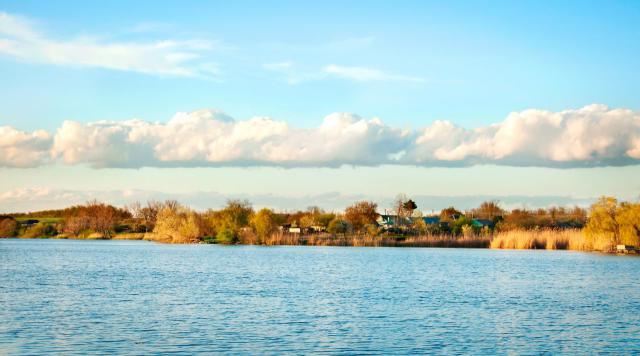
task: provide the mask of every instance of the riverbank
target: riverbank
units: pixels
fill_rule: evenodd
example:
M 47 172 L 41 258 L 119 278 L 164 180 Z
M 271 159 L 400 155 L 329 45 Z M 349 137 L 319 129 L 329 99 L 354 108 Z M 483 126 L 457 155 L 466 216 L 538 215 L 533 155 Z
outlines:
M 241 234 L 235 245 L 294 246 L 396 247 L 455 248 L 480 248 L 530 250 L 566 250 L 604 252 L 614 252 L 614 246 L 606 241 L 590 238 L 580 229 L 552 230 L 518 230 L 499 232 L 485 236 L 461 236 L 441 235 L 399 236 L 344 234 L 297 234 L 275 233 L 264 239 L 259 239 L 253 234 Z M 86 236 L 70 236 L 65 234 L 49 237 L 21 237 L 25 238 L 43 238 L 89 240 L 142 240 L 170 244 L 177 244 L 169 236 L 153 233 L 129 233 L 115 234 L 109 237 L 94 233 Z M 180 244 L 229 244 L 219 242 L 212 238 L 180 242 Z

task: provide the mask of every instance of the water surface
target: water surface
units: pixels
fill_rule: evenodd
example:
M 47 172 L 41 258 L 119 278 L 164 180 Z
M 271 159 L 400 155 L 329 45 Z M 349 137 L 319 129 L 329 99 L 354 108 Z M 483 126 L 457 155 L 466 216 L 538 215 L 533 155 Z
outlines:
M 234 354 L 328 353 L 333 354 L 444 354 L 558 354 L 640 354 L 640 258 L 560 251 L 509 251 L 462 249 L 216 246 L 212 245 L 165 245 L 139 241 L 85 241 L 0 239 L 0 354 L 65 354 L 110 353 L 127 354 L 216 352 Z

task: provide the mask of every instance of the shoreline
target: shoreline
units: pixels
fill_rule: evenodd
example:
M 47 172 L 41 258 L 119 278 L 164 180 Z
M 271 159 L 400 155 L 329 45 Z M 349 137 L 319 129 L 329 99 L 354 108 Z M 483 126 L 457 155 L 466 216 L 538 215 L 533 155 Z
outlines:
M 67 236 L 61 237 L 52 236 L 46 237 L 16 237 L 0 238 L 0 240 L 62 240 L 85 241 L 145 241 L 153 243 L 169 245 L 206 245 L 239 246 L 274 247 L 280 246 L 287 247 L 303 246 L 306 247 L 343 247 L 392 248 L 439 248 L 462 249 L 502 250 L 523 251 L 527 250 L 544 251 L 558 251 L 583 252 L 610 255 L 619 255 L 640 256 L 638 251 L 623 253 L 615 251 L 610 251 L 563 248 L 538 248 L 534 246 L 530 248 L 504 247 L 491 247 L 491 239 L 487 238 L 466 238 L 459 238 L 460 243 L 456 244 L 442 243 L 420 244 L 410 242 L 398 241 L 395 243 L 387 243 L 389 240 L 382 239 L 378 239 L 376 244 L 359 244 L 331 243 L 329 242 L 321 244 L 295 243 L 273 243 L 269 244 L 239 243 L 230 244 L 201 241 L 184 242 L 178 243 L 172 242 L 168 239 L 153 238 L 144 235 L 153 235 L 153 233 L 142 233 L 135 236 L 126 236 L 131 234 L 127 234 L 117 235 L 111 238 L 97 237 L 71 237 Z M 474 245 L 466 243 L 469 239 L 475 242 L 482 240 L 486 245 Z M 345 242 L 343 240 L 333 242 Z

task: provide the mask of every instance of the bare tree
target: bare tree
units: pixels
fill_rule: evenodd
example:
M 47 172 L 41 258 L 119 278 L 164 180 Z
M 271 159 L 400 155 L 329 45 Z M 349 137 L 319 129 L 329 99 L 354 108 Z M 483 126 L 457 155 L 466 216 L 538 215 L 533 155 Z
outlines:
M 413 211 L 417 208 L 417 204 L 413 200 L 409 199 L 407 195 L 403 193 L 397 195 L 394 201 L 394 209 L 397 215 L 396 222 L 396 226 L 403 225 L 406 220 L 412 216 Z

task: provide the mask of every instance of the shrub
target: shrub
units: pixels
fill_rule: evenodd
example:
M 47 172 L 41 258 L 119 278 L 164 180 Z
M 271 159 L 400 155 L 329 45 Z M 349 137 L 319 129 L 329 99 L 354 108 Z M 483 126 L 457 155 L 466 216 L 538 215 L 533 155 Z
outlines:
M 23 233 L 22 237 L 28 238 L 49 237 L 57 235 L 57 229 L 52 225 L 44 222 L 40 222 L 29 228 Z
M 8 216 L 0 217 L 0 237 L 15 237 L 17 234 L 19 229 L 19 225 L 17 221 L 12 217 Z
M 327 227 L 328 232 L 332 233 L 333 234 L 345 233 L 348 231 L 349 227 L 348 223 L 346 221 L 336 218 L 330 222 L 328 228 Z
M 472 225 L 472 220 L 467 217 L 463 215 L 451 223 L 450 222 L 450 227 L 452 234 L 457 235 L 466 234 L 470 234 L 472 230 L 470 230 L 470 229 Z
M 158 212 L 154 233 L 163 236 L 167 237 L 170 242 L 177 243 L 187 243 L 197 241 L 200 237 L 205 235 L 204 231 L 205 229 L 204 222 L 199 214 L 181 206 L 164 207 L 159 213 Z
M 224 227 L 220 229 L 216 235 L 216 242 L 223 244 L 233 244 L 237 242 L 237 236 L 232 229 L 231 229 L 227 227 Z
M 369 224 L 365 226 L 366 228 L 367 234 L 371 236 L 377 236 L 380 232 L 380 228 L 375 224 Z
M 603 197 L 592 205 L 590 211 L 591 213 L 585 228 L 585 232 L 590 242 L 596 249 L 605 251 L 614 249 L 616 244 L 624 244 L 637 246 L 640 245 L 640 204 L 635 203 L 619 203 L 615 198 L 607 197 Z

